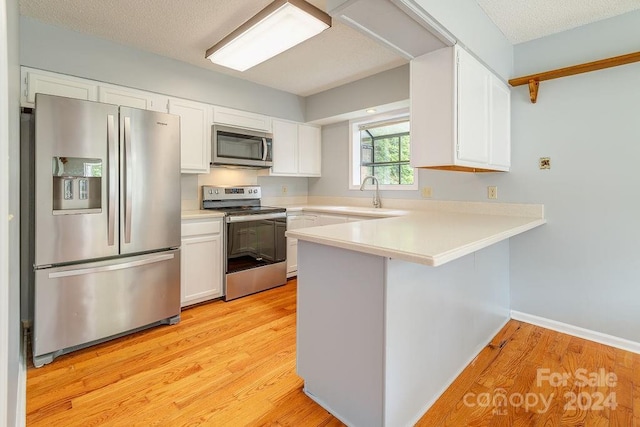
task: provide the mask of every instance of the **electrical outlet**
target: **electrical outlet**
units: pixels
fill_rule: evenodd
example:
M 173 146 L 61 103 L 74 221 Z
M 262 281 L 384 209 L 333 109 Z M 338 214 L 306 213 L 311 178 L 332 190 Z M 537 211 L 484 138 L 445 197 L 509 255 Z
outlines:
M 287 194 L 288 192 L 288 187 L 286 185 L 282 185 L 281 190 L 282 194 Z
M 432 188 L 430 187 L 423 187 L 421 190 L 421 194 L 423 198 L 431 198 L 432 196 Z
M 540 158 L 539 159 L 539 169 L 550 169 L 551 165 L 550 161 L 550 157 L 542 157 Z
M 487 189 L 487 195 L 488 199 L 497 199 L 498 197 L 498 193 L 497 186 L 488 186 Z

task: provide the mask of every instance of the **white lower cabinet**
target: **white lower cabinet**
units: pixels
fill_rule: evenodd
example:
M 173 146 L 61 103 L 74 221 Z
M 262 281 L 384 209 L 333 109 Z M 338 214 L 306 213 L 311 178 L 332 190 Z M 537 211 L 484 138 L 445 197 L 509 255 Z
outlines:
M 318 225 L 318 216 L 313 214 L 303 214 L 298 213 L 294 214 L 287 215 L 287 230 L 292 230 L 311 227 Z M 297 272 L 297 239 L 287 238 L 287 277 L 295 276 Z
M 287 230 L 294 230 L 304 228 L 361 221 L 365 220 L 376 219 L 376 217 L 333 214 L 327 214 L 316 212 L 306 212 L 302 213 L 296 212 L 287 215 Z M 298 239 L 287 238 L 287 277 L 292 277 L 297 275 L 297 249 Z
M 182 223 L 181 268 L 181 306 L 183 307 L 223 296 L 223 272 L 222 268 L 223 246 L 222 230 L 223 224 L 221 219 L 184 219 Z

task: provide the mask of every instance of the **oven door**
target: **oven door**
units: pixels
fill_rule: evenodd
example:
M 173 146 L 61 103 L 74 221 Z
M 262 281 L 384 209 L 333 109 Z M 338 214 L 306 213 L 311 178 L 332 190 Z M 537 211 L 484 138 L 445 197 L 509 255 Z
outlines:
M 226 243 L 226 250 L 225 300 L 228 301 L 243 296 L 282 285 L 286 283 L 286 213 L 275 213 L 240 216 L 227 216 Z

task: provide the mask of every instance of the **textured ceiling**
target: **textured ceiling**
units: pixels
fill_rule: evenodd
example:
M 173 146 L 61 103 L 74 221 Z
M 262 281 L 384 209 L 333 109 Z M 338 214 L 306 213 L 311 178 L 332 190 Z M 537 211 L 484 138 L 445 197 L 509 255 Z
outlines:
M 512 44 L 517 44 L 591 23 L 600 20 L 623 14 L 640 8 L 640 0 L 476 0 L 481 7 Z
M 55 25 L 106 39 L 282 90 L 303 96 L 307 96 L 405 64 L 406 60 L 358 32 L 334 20 L 332 28 L 276 57 L 242 73 L 213 64 L 204 58 L 205 51 L 242 23 L 271 2 L 270 0 L 20 0 L 21 14 Z M 640 8 L 640 0 L 477 0 L 480 5 L 512 43 L 519 43 Z M 321 9 L 325 10 L 325 0 L 307 0 Z
M 272 0 L 76 0 L 20 0 L 21 14 L 58 26 L 93 35 L 227 74 L 303 96 L 315 93 L 353 81 L 405 64 L 406 60 L 358 32 L 334 20 L 333 27 L 274 58 L 241 73 L 212 63 L 204 58 L 206 50 L 260 10 L 269 4 Z M 324 10 L 326 0 L 311 0 L 308 2 Z

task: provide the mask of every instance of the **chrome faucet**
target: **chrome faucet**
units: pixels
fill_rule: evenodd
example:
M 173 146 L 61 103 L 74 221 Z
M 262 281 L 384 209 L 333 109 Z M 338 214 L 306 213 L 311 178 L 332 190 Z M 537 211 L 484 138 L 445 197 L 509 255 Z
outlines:
M 364 191 L 365 187 L 365 184 L 368 179 L 371 179 L 372 183 L 374 183 L 376 187 L 373 199 L 373 204 L 374 208 L 381 208 L 381 201 L 379 195 L 379 184 L 378 179 L 374 176 L 365 176 L 360 187 L 360 191 Z

